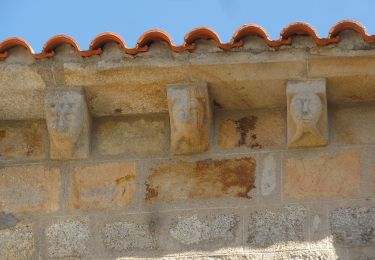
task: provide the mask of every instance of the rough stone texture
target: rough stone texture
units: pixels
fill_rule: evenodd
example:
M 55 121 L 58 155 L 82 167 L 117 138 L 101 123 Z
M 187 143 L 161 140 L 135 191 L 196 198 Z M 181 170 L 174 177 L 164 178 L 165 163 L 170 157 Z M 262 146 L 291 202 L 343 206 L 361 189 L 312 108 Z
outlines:
M 373 133 L 375 132 L 375 106 L 357 106 L 355 107 L 344 107 L 333 109 L 333 122 L 335 138 L 334 138 L 337 143 L 344 144 L 370 144 L 375 143 L 375 137 Z
M 0 107 L 0 119 L 5 120 L 29 119 L 36 118 L 40 118 L 43 113 L 43 91 L 45 87 L 45 83 L 35 69 L 30 66 L 18 64 L 8 64 L 5 66 L 0 66 L 0 94 L 1 98 Z
M 34 235 L 33 234 L 31 225 L 23 225 L 15 228 L 2 230 L 0 228 L 0 259 L 18 259 L 22 260 L 31 259 L 35 251 Z
M 255 178 L 255 171 L 256 163 L 253 158 L 213 160 L 209 159 L 193 162 L 186 162 L 182 161 L 175 163 L 164 164 L 153 170 L 152 174 L 148 177 L 146 185 L 146 201 L 162 201 L 167 202 L 192 199 L 205 199 L 212 198 L 235 197 L 249 198 L 249 192 L 254 188 Z
M 48 245 L 47 252 L 48 250 L 48 257 L 56 258 L 81 257 L 87 254 L 87 243 L 89 239 L 90 234 L 87 220 L 75 220 L 66 220 L 50 225 L 45 231 L 46 240 Z
M 362 181 L 361 152 L 353 149 L 340 152 L 334 155 L 319 154 L 310 158 L 306 157 L 302 159 L 295 157 L 291 157 L 287 158 L 285 166 L 285 180 L 284 189 L 285 193 L 288 197 L 301 199 L 306 198 L 320 198 L 349 197 L 359 195 Z
M 44 158 L 46 155 L 46 149 L 45 151 L 46 143 L 45 139 L 46 133 L 45 125 L 40 122 L 24 122 L 10 123 L 8 120 L 8 123 L 1 122 L 0 127 L 0 159 L 8 160 L 17 159 L 30 159 L 35 160 Z
M 272 249 L 279 250 L 284 249 L 289 246 L 292 247 L 296 247 L 300 243 L 305 243 L 306 241 L 305 228 L 307 220 L 307 213 L 305 208 L 294 206 L 290 206 L 283 209 L 273 211 L 265 210 L 256 211 L 250 214 L 248 226 L 248 233 L 246 239 L 247 244 L 252 249 Z
M 16 213 L 46 213 L 56 211 L 59 207 L 59 200 L 61 177 L 58 169 L 40 165 L 27 165 L 23 166 L 8 167 L 0 169 L 0 211 Z
M 60 160 L 73 159 L 84 159 L 88 157 L 90 151 L 91 129 L 90 118 L 86 102 L 86 97 L 82 88 L 53 87 L 55 88 L 48 88 L 45 97 L 45 110 L 47 126 L 50 139 L 50 158 Z
M 271 253 L 267 254 L 263 254 L 263 260 L 327 260 L 342 259 L 336 254 L 335 250 L 327 250 L 325 251 L 321 250 L 323 251 L 305 251 L 285 252 Z
M 239 218 L 233 214 L 221 215 L 206 217 L 206 219 L 199 219 L 197 214 L 187 217 L 179 217 L 169 230 L 169 234 L 176 240 L 183 244 L 188 245 L 198 244 L 203 242 L 219 240 L 225 240 L 229 241 L 234 240 Z
M 73 169 L 73 181 L 72 194 L 70 202 L 70 207 L 88 210 L 102 209 L 112 207 L 126 207 L 132 202 L 136 189 L 136 179 L 137 177 L 136 166 L 134 162 L 129 162 L 127 163 L 106 163 L 83 166 L 78 166 Z
M 358 246 L 375 245 L 375 208 L 369 208 L 361 207 L 359 208 L 339 208 L 335 210 L 330 213 L 329 220 L 330 228 L 334 238 L 334 242 L 340 245 L 353 246 Z
M 189 154 L 203 152 L 208 150 L 211 137 L 212 111 L 210 99 L 206 83 L 188 83 L 184 84 L 176 84 L 168 85 L 167 90 L 168 106 L 169 110 L 171 134 L 171 151 L 175 154 Z
M 96 141 L 94 145 L 94 151 L 102 155 L 116 155 L 121 154 L 135 156 L 162 154 L 169 149 L 168 142 L 168 130 L 164 119 L 160 117 L 154 117 L 150 118 L 146 117 L 144 118 L 136 118 L 124 120 L 115 120 L 113 117 L 112 120 L 103 120 L 98 123 L 94 133 L 94 137 Z
M 8 213 L 0 212 L 0 230 L 3 229 L 12 227 L 16 225 L 19 221 L 13 214 Z
M 277 183 L 277 175 L 279 175 L 279 172 L 277 172 L 277 164 L 276 160 L 272 154 L 268 154 L 263 160 L 262 165 L 262 171 L 261 178 L 260 189 L 262 196 L 267 196 L 271 194 L 275 191 Z
M 266 110 L 264 111 L 260 110 L 246 114 L 242 113 L 234 118 L 229 118 L 225 116 L 219 119 L 218 128 L 218 145 L 223 148 L 230 149 L 237 147 L 262 148 L 264 147 L 281 145 L 285 143 L 285 116 L 282 110 Z
M 109 250 L 122 251 L 132 250 L 137 249 L 144 249 L 144 250 L 156 248 L 156 239 L 153 228 L 152 224 L 142 224 L 126 222 L 116 222 L 114 223 L 106 224 L 102 230 L 102 236 L 105 247 Z
M 288 147 L 299 147 L 320 146 L 328 144 L 328 125 L 326 89 L 326 82 L 325 78 L 320 80 L 308 80 L 288 81 L 287 90 L 287 103 Z

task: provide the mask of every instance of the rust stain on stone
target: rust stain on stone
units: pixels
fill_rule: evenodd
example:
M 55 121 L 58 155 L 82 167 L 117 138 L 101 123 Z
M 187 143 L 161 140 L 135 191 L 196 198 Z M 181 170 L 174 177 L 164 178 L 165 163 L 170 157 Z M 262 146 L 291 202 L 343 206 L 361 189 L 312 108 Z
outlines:
M 253 116 L 244 117 L 240 119 L 235 121 L 236 127 L 238 132 L 239 132 L 241 137 L 239 141 L 239 145 L 247 144 L 246 143 L 246 139 L 248 134 L 250 130 L 255 130 L 256 127 L 257 117 L 252 115 Z
M 154 169 L 152 174 L 150 175 L 146 184 L 146 201 L 152 201 L 156 200 L 169 202 L 173 201 L 193 199 L 204 199 L 226 197 L 233 197 L 250 198 L 249 192 L 254 188 L 256 163 L 253 158 L 249 158 L 216 160 L 208 159 L 195 162 L 181 162 L 163 165 L 156 169 Z
M 146 183 L 146 198 L 144 199 L 149 200 L 153 199 L 151 198 L 156 198 L 158 196 L 158 192 L 157 187 L 155 188 L 150 187 L 150 184 Z
M 2 138 L 6 137 L 6 131 L 4 130 L 0 130 L 0 138 Z

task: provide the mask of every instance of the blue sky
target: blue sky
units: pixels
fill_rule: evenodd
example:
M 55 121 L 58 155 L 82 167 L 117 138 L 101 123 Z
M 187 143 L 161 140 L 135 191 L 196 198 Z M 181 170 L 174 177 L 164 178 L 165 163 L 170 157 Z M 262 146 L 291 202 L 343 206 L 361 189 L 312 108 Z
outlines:
M 273 39 L 278 38 L 281 29 L 291 22 L 302 21 L 312 24 L 317 30 L 321 36 L 326 36 L 330 27 L 339 20 L 346 19 L 355 19 L 362 23 L 370 33 L 375 34 L 375 0 L 337 0 L 333 1 L 325 0 L 312 0 L 308 1 L 298 0 L 261 1 L 243 0 L 124 0 L 103 1 L 73 0 L 54 1 L 50 0 L 0 0 L 1 4 L 0 25 L 0 40 L 13 36 L 20 36 L 29 42 L 36 52 L 40 52 L 47 39 L 57 34 L 67 34 L 73 36 L 77 41 L 82 49 L 87 49 L 90 42 L 97 34 L 106 31 L 112 31 L 121 34 L 129 47 L 133 47 L 141 34 L 147 30 L 156 28 L 167 31 L 172 37 L 177 45 L 182 43 L 184 35 L 194 27 L 207 26 L 215 30 L 220 36 L 223 41 L 229 41 L 233 33 L 240 25 L 248 23 L 255 23 L 264 27 Z

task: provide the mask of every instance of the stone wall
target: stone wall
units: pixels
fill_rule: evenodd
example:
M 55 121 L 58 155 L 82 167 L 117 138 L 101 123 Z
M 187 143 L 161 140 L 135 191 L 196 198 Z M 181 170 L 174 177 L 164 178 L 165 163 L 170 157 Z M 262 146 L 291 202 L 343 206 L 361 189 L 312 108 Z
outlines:
M 108 45 L 101 56 L 84 59 L 77 57 L 69 46 L 62 46 L 54 58 L 38 61 L 31 60 L 22 49 L 15 49 L 6 60 L 0 61 L 1 122 L 0 127 L 0 259 L 125 259 L 129 258 L 194 259 L 373 259 L 375 252 L 375 111 L 373 83 L 374 67 L 361 65 L 375 61 L 374 45 L 369 46 L 357 39 L 355 33 L 344 31 L 341 46 L 316 47 L 308 45 L 309 37 L 298 37 L 294 45 L 275 52 L 246 43 L 244 48 L 236 52 L 223 52 L 210 45 L 209 41 L 201 43 L 196 52 L 189 54 L 172 54 L 160 44 L 151 45 L 150 53 L 142 54 L 130 66 L 115 45 Z M 89 134 L 90 152 L 67 159 L 51 158 L 51 134 L 49 121 L 45 119 L 45 90 L 56 86 L 67 88 L 81 86 L 86 90 L 87 106 L 91 117 Z M 311 78 L 326 78 L 328 113 L 324 125 L 327 130 L 327 145 L 310 138 L 307 146 L 293 148 L 288 141 L 289 111 L 286 88 L 289 80 L 305 80 Z M 196 113 L 181 116 L 167 104 L 168 83 L 196 82 L 207 82 L 208 97 L 212 102 L 212 114 L 199 105 L 189 105 Z M 227 75 L 224 68 L 229 60 L 241 61 L 235 76 Z M 190 140 L 183 150 L 179 148 L 180 140 Z M 185 70 L 193 77 L 189 81 L 182 75 Z M 197 149 L 194 144 L 208 141 Z M 188 68 L 185 58 L 193 61 Z M 191 129 L 186 122 L 195 122 Z M 171 117 L 175 120 L 173 128 L 170 123 Z

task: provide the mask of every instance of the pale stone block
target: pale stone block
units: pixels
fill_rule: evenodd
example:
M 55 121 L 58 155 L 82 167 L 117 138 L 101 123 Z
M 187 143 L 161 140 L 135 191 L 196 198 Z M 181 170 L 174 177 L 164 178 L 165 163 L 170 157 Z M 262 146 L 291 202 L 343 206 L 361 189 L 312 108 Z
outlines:
M 247 228 L 248 228 L 246 239 L 247 245 L 252 250 L 283 250 L 290 248 L 307 247 L 307 237 L 306 233 L 307 217 L 307 211 L 305 208 L 298 206 L 290 206 L 281 209 L 273 210 L 261 210 L 253 212 L 250 215 Z
M 375 224 L 375 208 L 358 207 L 360 208 L 340 208 L 336 209 L 330 213 L 329 220 L 330 228 L 334 238 L 334 242 L 341 245 L 350 246 L 366 246 L 375 245 L 375 234 L 374 230 Z
M 336 143 L 343 144 L 371 144 L 375 143 L 375 106 L 371 105 L 371 106 L 356 105 L 358 106 L 342 107 L 338 107 L 334 109 L 332 114 L 333 118 L 334 139 Z
M 336 154 L 319 154 L 306 158 L 302 158 L 293 157 L 287 158 L 285 166 L 285 174 L 284 193 L 290 198 L 295 198 L 299 199 L 308 198 L 314 198 L 318 199 L 325 198 L 352 197 L 360 194 L 362 179 L 361 152 L 358 150 L 346 150 Z
M 21 225 L 11 229 L 7 229 L 1 230 L 0 228 L 0 259 L 24 260 L 28 259 L 32 259 L 33 255 L 35 251 L 35 246 L 34 237 L 31 225 Z
M 287 105 L 288 147 L 299 147 L 322 146 L 328 144 L 328 128 L 327 109 L 326 86 L 326 81 L 324 80 L 307 80 L 289 81 L 287 87 Z
M 41 165 L 28 165 L 26 166 L 22 166 L 8 167 L 0 169 L 0 211 L 16 213 L 47 213 L 55 211 L 59 208 L 59 196 L 60 192 L 61 178 L 59 169 L 49 167 Z
M 126 251 L 139 249 L 148 250 L 156 248 L 156 240 L 155 235 L 150 224 L 141 224 L 130 222 L 116 222 L 114 223 L 106 224 L 102 230 L 102 234 L 103 240 L 105 246 L 108 250 L 121 251 Z
M 199 244 L 203 242 L 211 242 L 221 240 L 227 241 L 231 241 L 235 239 L 236 231 L 238 227 L 239 217 L 233 214 L 223 214 L 211 216 L 206 216 L 205 218 L 199 217 L 196 213 L 195 215 L 183 217 L 178 217 L 173 225 L 169 228 L 169 235 L 180 243 L 186 245 L 195 245 Z
M 196 199 L 202 199 L 232 197 L 250 198 L 250 193 L 255 187 L 255 173 L 256 163 L 255 159 L 251 157 L 236 159 L 213 160 L 209 159 L 193 162 L 180 161 L 175 163 L 166 163 L 153 170 L 152 174 L 148 177 L 146 185 L 146 201 L 152 202 L 157 201 L 167 202 Z
M 82 88 L 55 87 L 46 89 L 45 102 L 45 111 L 48 131 L 50 138 L 50 158 L 60 160 L 71 159 L 84 159 L 89 156 L 90 148 L 90 118 L 85 96 L 84 91 Z
M 136 187 L 136 179 L 137 177 L 136 166 L 134 162 L 129 162 L 125 163 L 106 163 L 91 165 L 74 167 L 72 171 L 73 178 L 72 191 L 70 202 L 70 208 L 74 208 L 88 210 L 111 208 L 126 207 L 132 202 L 135 195 Z
M 130 118 L 117 120 L 113 118 L 109 120 L 98 120 L 93 135 L 95 139 L 93 146 L 93 151 L 102 155 L 116 155 L 143 156 L 161 154 L 166 154 L 169 148 L 168 142 L 169 136 L 169 131 L 165 118 L 153 116 L 155 117 Z
M 0 128 L 0 159 L 8 160 L 17 159 L 31 159 L 35 160 L 44 158 L 46 155 L 46 130 L 45 125 L 40 122 L 13 122 L 11 123 L 1 123 Z
M 51 225 L 45 230 L 45 234 L 48 246 L 47 249 L 49 259 L 50 258 L 81 258 L 87 254 L 87 246 L 90 235 L 88 220 L 84 218 L 85 219 L 71 219 L 60 221 Z
M 208 150 L 211 136 L 211 130 L 212 116 L 211 105 L 207 85 L 206 83 L 189 83 L 185 84 L 176 84 L 168 85 L 167 90 L 168 105 L 170 118 L 171 136 L 171 149 L 173 154 L 189 154 L 203 152 Z

